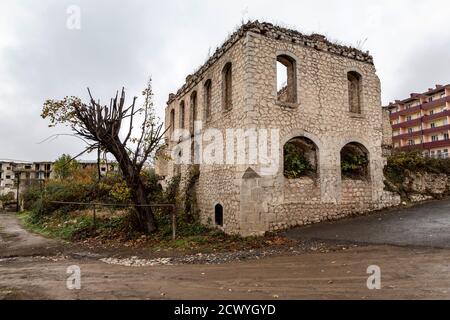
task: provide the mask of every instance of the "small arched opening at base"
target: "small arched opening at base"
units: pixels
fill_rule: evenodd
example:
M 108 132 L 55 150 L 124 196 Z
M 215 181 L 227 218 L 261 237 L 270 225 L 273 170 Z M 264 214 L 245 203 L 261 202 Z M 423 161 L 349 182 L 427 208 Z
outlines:
M 215 209 L 215 224 L 222 227 L 223 225 L 223 206 L 220 204 L 216 204 Z
M 284 176 L 288 179 L 297 179 L 304 176 L 308 176 L 314 179 L 318 177 L 318 146 L 311 140 L 303 136 L 299 136 L 293 138 L 286 143 L 283 148 L 283 156 Z

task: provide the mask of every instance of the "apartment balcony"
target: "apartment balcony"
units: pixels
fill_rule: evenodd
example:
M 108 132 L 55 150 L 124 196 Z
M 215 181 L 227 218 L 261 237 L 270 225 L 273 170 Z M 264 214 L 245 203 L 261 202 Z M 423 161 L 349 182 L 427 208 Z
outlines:
M 450 130 L 450 125 L 443 125 L 445 126 L 441 126 L 433 128 L 423 129 L 423 134 L 425 135 L 434 133 L 439 132 L 446 131 Z
M 429 102 L 423 104 L 422 107 L 423 110 L 427 111 L 439 106 L 442 106 L 446 104 L 446 102 L 450 102 L 450 96 L 446 96 L 446 97 Z
M 430 115 L 423 116 L 423 122 L 429 122 L 433 120 L 439 119 L 445 117 L 450 116 L 450 110 L 444 110 L 444 111 Z
M 417 105 L 419 106 L 412 107 L 408 109 L 406 109 L 393 113 L 390 115 L 390 119 L 393 120 L 397 119 L 400 116 L 405 116 L 414 114 L 420 112 L 421 108 L 421 105 Z
M 450 140 L 446 139 L 448 140 L 432 141 L 434 142 L 423 143 L 422 145 L 424 149 L 431 149 L 445 147 L 450 147 Z
M 400 147 L 399 148 L 399 149 L 404 151 L 417 150 L 422 150 L 423 148 L 423 144 L 421 143 L 422 144 L 408 145 Z
M 407 139 L 415 137 L 422 136 L 422 131 L 420 130 L 409 133 L 402 134 L 395 136 L 393 136 L 393 140 L 396 141 L 403 139 Z
M 393 130 L 401 128 L 406 128 L 419 125 L 421 124 L 421 118 L 417 118 L 417 119 L 412 120 L 399 123 L 399 124 L 392 125 L 392 128 Z

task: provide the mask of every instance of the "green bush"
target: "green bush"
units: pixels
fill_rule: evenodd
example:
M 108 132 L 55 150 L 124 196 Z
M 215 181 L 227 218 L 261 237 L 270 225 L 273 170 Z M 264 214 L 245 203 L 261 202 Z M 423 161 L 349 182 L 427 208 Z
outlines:
M 403 182 L 407 172 L 418 172 L 450 174 L 450 159 L 442 159 L 426 157 L 423 156 L 420 151 L 412 151 L 408 152 L 397 152 L 388 158 L 387 164 L 384 170 L 385 175 L 387 179 L 395 183 L 399 183 Z

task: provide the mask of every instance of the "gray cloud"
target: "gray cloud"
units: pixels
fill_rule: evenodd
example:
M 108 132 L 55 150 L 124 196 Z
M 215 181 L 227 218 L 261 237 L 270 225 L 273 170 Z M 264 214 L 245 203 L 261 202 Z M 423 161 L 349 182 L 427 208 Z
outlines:
M 86 97 L 86 87 L 90 86 L 97 97 L 106 100 L 121 86 L 125 86 L 129 95 L 139 94 L 149 75 L 153 75 L 156 106 L 161 117 L 168 93 L 177 90 L 183 83 L 186 76 L 205 61 L 209 47 L 212 52 L 243 19 L 267 20 L 307 32 L 319 32 L 347 44 L 361 44 L 374 55 L 383 90 L 383 103 L 406 96 L 412 91 L 422 91 L 437 83 L 449 83 L 450 59 L 450 30 L 447 26 L 447 14 L 450 4 L 444 0 L 419 1 L 415 0 L 317 1 L 230 1 L 226 2 L 204 1 L 167 1 L 163 2 L 136 0 L 126 1 L 86 0 L 58 1 L 6 0 L 0 15 L 0 158 L 34 159 L 55 159 L 62 152 L 76 154 L 82 147 L 78 140 L 65 137 L 43 144 L 36 143 L 57 132 L 67 132 L 65 128 L 49 129 L 46 122 L 39 117 L 43 101 L 49 98 L 61 98 L 67 95 Z M 66 29 L 67 7 L 74 4 L 81 8 L 81 30 Z

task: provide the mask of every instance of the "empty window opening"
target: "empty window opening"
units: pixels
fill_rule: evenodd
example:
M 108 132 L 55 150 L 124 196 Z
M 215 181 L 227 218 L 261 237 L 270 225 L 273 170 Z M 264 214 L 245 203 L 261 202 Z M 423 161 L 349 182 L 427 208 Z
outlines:
M 356 180 L 369 180 L 369 153 L 367 149 L 360 143 L 352 142 L 343 147 L 340 153 L 341 159 L 341 169 L 342 177 L 344 178 Z
M 191 103 L 191 109 L 190 120 L 191 118 L 190 125 L 190 130 L 192 136 L 194 133 L 195 126 L 195 122 L 197 119 L 197 93 L 195 90 L 191 95 L 190 101 Z
M 292 103 L 297 103 L 297 90 L 296 63 L 294 59 L 286 55 L 277 56 L 277 100 L 281 102 Z
M 228 110 L 232 109 L 232 66 L 231 62 L 230 62 L 225 65 L 225 66 L 222 73 L 222 92 L 223 108 L 224 110 Z
M 211 80 L 207 80 L 204 85 L 204 90 L 205 114 L 205 118 L 208 119 L 210 118 L 211 114 L 211 97 L 212 91 L 211 93 L 212 88 L 212 84 Z
M 215 207 L 215 224 L 218 226 L 223 226 L 223 206 L 221 204 L 217 204 Z
M 356 72 L 352 71 L 347 73 L 348 87 L 349 107 L 349 111 L 353 113 L 361 113 L 361 75 Z
M 185 104 L 183 100 L 180 104 L 180 128 L 184 129 L 185 127 Z
M 318 149 L 314 142 L 305 137 L 295 137 L 287 142 L 284 146 L 283 150 L 284 162 L 284 176 L 289 179 L 295 179 L 307 176 L 314 178 L 317 177 L 318 167 Z

